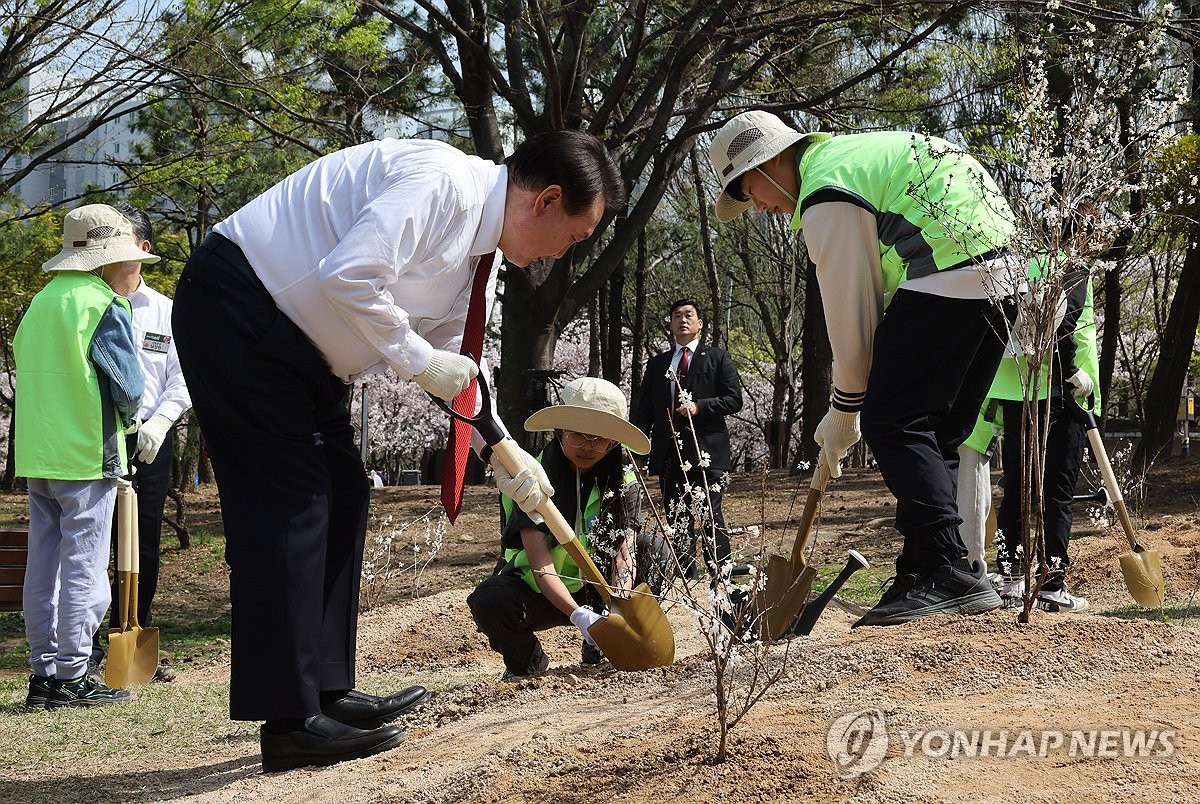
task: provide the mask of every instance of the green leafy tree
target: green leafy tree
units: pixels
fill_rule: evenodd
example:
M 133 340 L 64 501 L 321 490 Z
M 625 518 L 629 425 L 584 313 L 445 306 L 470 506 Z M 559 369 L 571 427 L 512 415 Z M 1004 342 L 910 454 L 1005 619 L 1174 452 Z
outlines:
M 0 420 L 3 424 L 5 453 L 3 474 L 0 478 L 0 488 L 12 490 L 15 479 L 13 448 L 13 414 L 15 409 L 14 362 L 12 345 L 17 327 L 32 298 L 46 283 L 48 276 L 41 269 L 42 263 L 58 251 L 62 243 L 61 219 L 55 214 L 46 214 L 30 220 L 6 223 L 0 219 L 0 265 L 5 266 L 0 272 Z
M 590 241 L 573 250 L 558 264 L 505 272 L 503 354 L 499 385 L 502 413 L 515 433 L 525 404 L 524 369 L 550 367 L 558 334 L 593 300 L 636 245 L 699 135 L 712 129 L 727 113 L 764 102 L 753 89 L 785 57 L 792 65 L 825 66 L 826 48 L 848 34 L 847 24 L 893 26 L 854 2 L 749 3 L 727 0 L 706 4 L 645 2 L 629 5 L 609 2 L 483 5 L 456 0 L 405 4 L 368 0 L 367 6 L 398 25 L 432 54 L 451 92 L 465 110 L 467 128 L 477 154 L 499 160 L 506 150 L 505 131 L 514 130 L 520 138 L 559 127 L 581 128 L 604 138 L 618 156 L 632 197 L 628 210 L 611 210 Z M 927 4 L 893 3 L 887 13 L 905 21 L 922 20 L 877 53 L 863 55 L 863 69 L 845 72 L 828 67 L 829 81 L 800 87 L 780 82 L 765 105 L 782 110 L 816 109 L 882 70 L 970 4 L 946 2 L 931 12 Z

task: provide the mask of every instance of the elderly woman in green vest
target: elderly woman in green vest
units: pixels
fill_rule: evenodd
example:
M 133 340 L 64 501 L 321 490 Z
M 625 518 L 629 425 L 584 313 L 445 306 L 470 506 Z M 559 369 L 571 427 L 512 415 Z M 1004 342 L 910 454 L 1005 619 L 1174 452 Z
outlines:
M 32 671 L 25 705 L 30 708 L 90 707 L 128 701 L 129 691 L 100 685 L 86 674 L 93 638 L 111 601 L 107 572 L 110 527 L 117 494 L 117 480 L 128 472 L 124 430 L 134 425 L 145 382 L 136 354 L 130 304 L 110 287 L 125 262 L 153 263 L 160 259 L 135 245 L 131 222 L 111 205 L 91 204 L 74 209 L 64 217 L 62 250 L 41 267 L 53 277 L 33 298 L 16 332 L 13 346 L 16 365 L 15 472 L 28 480 L 30 518 L 28 560 L 23 592 L 23 608 Z
M 640 489 L 630 469 L 626 450 L 643 456 L 650 451 L 649 440 L 643 432 L 629 422 L 627 401 L 618 386 L 601 379 L 584 376 L 567 384 L 561 392 L 561 404 L 542 409 L 529 417 L 524 425 L 529 432 L 554 432 L 554 437 L 538 456 L 555 490 L 555 504 L 568 522 L 572 522 L 581 543 L 616 589 L 632 590 L 636 573 L 636 542 L 641 526 Z M 601 656 L 587 629 L 601 617 L 598 594 L 582 580 L 582 572 L 544 524 L 517 508 L 508 497 L 502 497 L 503 528 L 502 532 L 503 562 L 494 575 L 481 583 L 467 600 L 476 624 L 505 662 L 504 679 L 530 676 L 545 670 L 550 662 L 535 632 L 573 624 L 584 638 L 583 663 L 599 663 Z

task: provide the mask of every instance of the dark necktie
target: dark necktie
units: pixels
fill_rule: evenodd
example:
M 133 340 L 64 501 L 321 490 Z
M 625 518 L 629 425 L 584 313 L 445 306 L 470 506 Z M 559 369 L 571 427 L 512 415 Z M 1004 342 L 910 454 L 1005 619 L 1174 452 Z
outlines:
M 461 508 L 466 466 L 470 448 L 472 425 L 452 417 L 446 451 L 441 494 L 441 500 L 451 523 L 455 521 Z M 480 258 L 474 276 L 460 353 L 469 356 L 478 364 L 481 360 L 485 319 L 485 291 L 495 255 L 493 252 Z M 452 407 L 456 412 L 469 416 L 474 413 L 478 382 L 473 379 L 469 386 L 453 400 Z
M 683 346 L 676 370 L 677 382 L 674 395 L 675 399 L 675 404 L 672 410 L 679 408 L 679 392 L 684 389 L 688 371 L 690 364 L 690 350 Z M 686 416 L 676 415 L 677 425 L 684 425 L 688 424 Z

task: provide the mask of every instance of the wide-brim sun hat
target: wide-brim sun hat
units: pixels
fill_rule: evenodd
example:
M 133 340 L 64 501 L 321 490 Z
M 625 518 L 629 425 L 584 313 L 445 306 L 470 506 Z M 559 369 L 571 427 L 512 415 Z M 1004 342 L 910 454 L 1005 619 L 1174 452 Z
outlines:
M 91 271 L 110 264 L 126 262 L 154 263 L 160 260 L 159 256 L 143 251 L 133 240 L 133 225 L 120 211 L 106 204 L 88 204 L 72 210 L 65 216 L 63 226 L 63 245 L 61 251 L 42 265 L 43 272 L 62 271 Z
M 650 440 L 641 430 L 628 421 L 628 406 L 624 395 L 618 386 L 608 381 L 593 377 L 581 377 L 565 385 L 560 394 L 561 404 L 544 408 L 529 416 L 525 423 L 525 429 L 530 432 L 549 431 L 562 429 L 606 438 L 617 441 L 636 454 L 649 454 Z
M 748 171 L 768 161 L 799 141 L 817 142 L 829 139 L 833 135 L 823 132 L 799 132 L 789 126 L 771 112 L 752 110 L 737 115 L 726 122 L 714 137 L 709 150 L 710 161 L 721 183 L 714 209 L 717 220 L 722 223 L 731 221 L 753 206 L 753 201 L 738 201 L 727 193 L 726 189 L 731 182 Z

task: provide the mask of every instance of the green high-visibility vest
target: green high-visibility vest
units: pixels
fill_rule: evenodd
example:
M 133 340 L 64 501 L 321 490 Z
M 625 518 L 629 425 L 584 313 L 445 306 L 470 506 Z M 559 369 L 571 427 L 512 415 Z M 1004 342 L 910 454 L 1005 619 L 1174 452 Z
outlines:
M 1099 416 L 1102 406 L 1099 384 L 1098 348 L 1093 306 L 1092 282 L 1090 276 L 1086 279 L 1085 302 L 1071 337 L 1075 345 L 1075 367 L 1086 372 L 1094 383 L 1094 402 L 1090 410 L 1094 416 Z M 1024 387 L 1028 375 L 1027 358 L 1023 356 L 1014 358 L 1006 355 L 1002 360 L 989 393 L 990 398 L 1012 401 L 1022 401 L 1032 389 Z M 1053 351 L 1044 359 L 1038 384 L 1038 399 L 1045 399 L 1049 392 Z M 1030 268 L 1030 278 L 1036 278 L 1040 272 L 1040 265 L 1035 261 Z M 1063 393 L 1070 393 L 1071 388 L 1064 388 Z
M 32 300 L 14 336 L 13 348 L 16 365 L 16 388 L 15 471 L 18 476 L 62 480 L 90 480 L 126 475 L 125 441 L 116 404 L 103 402 L 97 370 L 88 355 L 94 334 L 113 301 L 131 313 L 130 305 L 97 276 L 82 271 L 64 271 L 57 274 Z
M 804 210 L 820 202 L 835 201 L 854 203 L 875 216 L 879 240 L 885 299 L 889 300 L 901 282 L 984 259 L 1005 247 L 1015 228 L 1015 219 L 1008 204 L 989 173 L 976 160 L 960 148 L 940 138 L 905 132 L 879 132 L 836 136 L 807 146 L 799 161 L 799 199 L 789 228 L 800 231 Z

